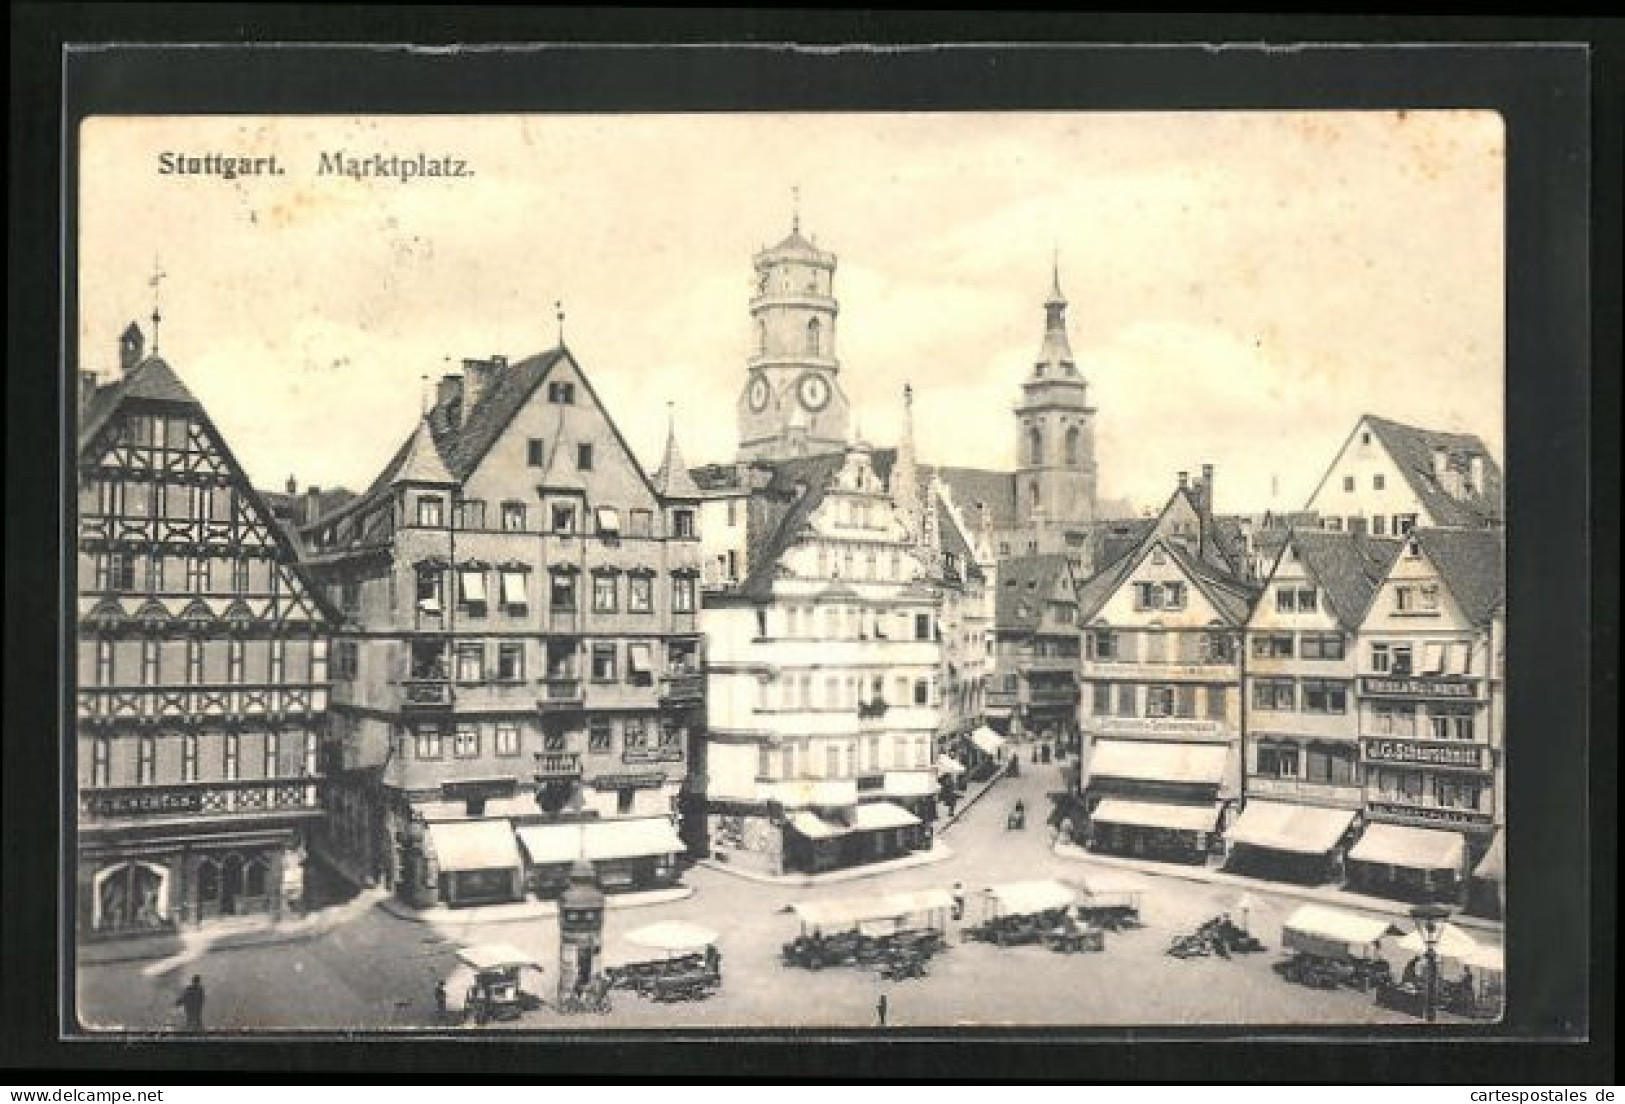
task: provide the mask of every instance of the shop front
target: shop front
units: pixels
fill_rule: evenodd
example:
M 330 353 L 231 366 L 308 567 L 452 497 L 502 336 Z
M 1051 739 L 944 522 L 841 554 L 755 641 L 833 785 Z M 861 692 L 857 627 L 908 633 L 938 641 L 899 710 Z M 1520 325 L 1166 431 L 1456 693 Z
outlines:
M 1091 816 L 1091 849 L 1133 857 L 1199 864 L 1204 862 L 1212 844 L 1220 812 L 1217 803 L 1183 804 L 1105 797 L 1096 805 Z
M 852 831 L 847 825 L 809 811 L 798 811 L 789 815 L 784 827 L 783 862 L 785 870 L 816 874 L 840 868 L 843 864 L 844 842 Z
M 1466 858 L 1466 840 L 1457 832 L 1387 823 L 1370 823 L 1346 856 L 1349 888 L 1377 895 L 1412 901 L 1452 900 L 1459 896 Z
M 1357 814 L 1355 810 L 1312 806 L 1252 798 L 1226 835 L 1229 851 L 1225 869 L 1239 873 L 1306 884 L 1323 884 L 1341 880 L 1343 860 Z
M 678 879 L 677 858 L 686 849 L 669 816 L 643 818 L 588 821 L 580 825 L 583 855 L 593 864 L 601 886 L 604 890 L 657 888 L 669 886 Z
M 929 845 L 928 827 L 919 817 L 896 803 L 882 801 L 858 805 L 854 811 L 851 832 L 842 842 L 844 865 L 858 865 L 900 857 L 911 850 Z
M 1478 915 L 1492 919 L 1500 919 L 1504 915 L 1505 899 L 1505 848 L 1503 832 L 1498 829 L 1485 853 L 1474 868 L 1468 894 L 1468 910 Z
M 969 733 L 961 749 L 971 780 L 980 781 L 992 777 L 1002 765 L 1005 759 L 1007 742 L 1005 738 L 988 726 L 984 725 Z
M 437 871 L 436 886 L 440 902 L 455 906 L 515 901 L 522 898 L 524 864 L 513 829 L 506 819 L 429 823 L 427 841 Z

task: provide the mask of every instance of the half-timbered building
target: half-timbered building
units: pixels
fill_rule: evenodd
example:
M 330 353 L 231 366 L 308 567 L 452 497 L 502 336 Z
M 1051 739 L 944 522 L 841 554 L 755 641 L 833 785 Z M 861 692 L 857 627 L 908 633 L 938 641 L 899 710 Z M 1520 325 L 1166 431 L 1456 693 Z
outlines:
M 157 353 L 144 357 L 142 332 L 132 324 L 121 340 L 119 377 L 103 384 L 89 372 L 80 375 L 77 522 L 77 672 L 73 756 L 78 798 L 76 925 L 88 937 L 169 930 L 227 916 L 280 913 L 301 904 L 306 836 L 322 815 L 320 743 L 327 713 L 330 610 L 300 573 L 293 545 L 276 524 L 203 407 Z

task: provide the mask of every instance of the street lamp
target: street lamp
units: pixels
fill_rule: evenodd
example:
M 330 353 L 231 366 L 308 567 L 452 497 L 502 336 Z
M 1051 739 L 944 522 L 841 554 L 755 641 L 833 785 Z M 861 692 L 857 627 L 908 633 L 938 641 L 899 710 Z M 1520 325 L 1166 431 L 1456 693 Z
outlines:
M 1437 1013 L 1437 995 L 1438 965 L 1437 946 L 1441 936 L 1444 923 L 1452 911 L 1449 907 L 1435 903 L 1424 903 L 1411 908 L 1410 913 L 1424 944 L 1426 964 L 1424 1015 L 1426 1022 L 1435 1022 Z

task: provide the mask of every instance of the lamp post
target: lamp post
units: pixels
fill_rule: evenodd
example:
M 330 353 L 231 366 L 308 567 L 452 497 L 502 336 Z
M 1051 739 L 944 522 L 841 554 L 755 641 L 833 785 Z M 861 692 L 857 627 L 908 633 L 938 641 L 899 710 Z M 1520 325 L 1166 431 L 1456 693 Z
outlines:
M 1424 1007 L 1425 1022 L 1435 1022 L 1437 1013 L 1437 996 L 1438 964 L 1437 947 L 1442 931 L 1443 924 L 1451 911 L 1449 907 L 1435 903 L 1423 903 L 1411 909 L 1410 914 L 1424 943 L 1426 968 Z

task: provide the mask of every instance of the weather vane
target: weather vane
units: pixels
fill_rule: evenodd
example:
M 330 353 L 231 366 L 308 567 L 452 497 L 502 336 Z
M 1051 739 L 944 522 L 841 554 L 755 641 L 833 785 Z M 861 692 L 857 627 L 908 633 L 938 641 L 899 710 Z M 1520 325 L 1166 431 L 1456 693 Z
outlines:
M 153 326 L 153 341 L 152 345 L 153 353 L 156 357 L 159 350 L 159 331 L 162 319 L 160 307 L 160 282 L 167 277 L 167 273 L 163 272 L 159 258 L 155 256 L 154 260 L 153 273 L 149 278 L 148 284 L 152 291 L 153 307 L 151 318 Z
M 565 312 L 562 304 L 562 300 L 556 300 L 555 305 L 558 330 L 558 345 L 563 348 L 565 341 L 564 321 L 565 323 Z

